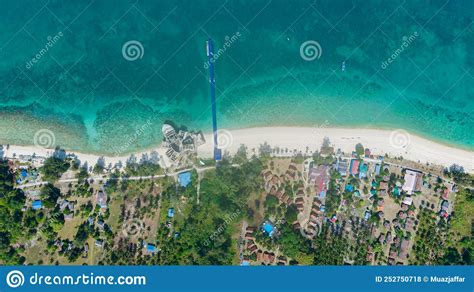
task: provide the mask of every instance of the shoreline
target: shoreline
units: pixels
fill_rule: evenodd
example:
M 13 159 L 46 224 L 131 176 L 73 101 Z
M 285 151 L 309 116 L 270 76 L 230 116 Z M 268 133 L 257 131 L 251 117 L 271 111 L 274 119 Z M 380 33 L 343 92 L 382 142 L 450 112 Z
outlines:
M 293 127 L 256 127 L 231 130 L 219 130 L 219 144 L 223 147 L 223 152 L 227 151 L 234 154 L 242 143 L 246 145 L 248 154 L 252 155 L 252 149 L 258 150 L 259 145 L 266 142 L 273 148 L 277 147 L 291 151 L 295 150 L 305 153 L 307 149 L 312 150 L 319 150 L 324 138 L 328 137 L 336 152 L 339 149 L 347 154 L 355 150 L 355 145 L 360 142 L 365 148 L 369 148 L 374 155 L 382 155 L 387 154 L 392 157 L 401 156 L 405 159 L 421 163 L 427 163 L 445 166 L 456 164 L 463 166 L 466 172 L 474 173 L 474 152 L 427 139 L 400 129 L 396 130 L 357 128 Z M 132 153 L 139 158 L 141 154 L 156 151 L 164 158 L 166 166 L 165 150 L 161 145 L 121 156 L 112 156 L 66 150 L 67 153 L 74 153 L 82 163 L 87 162 L 89 166 L 93 166 L 99 157 L 105 157 L 106 165 L 110 163 L 114 164 L 120 161 L 124 163 Z M 55 149 L 47 149 L 36 146 L 28 146 L 10 145 L 9 150 L 4 147 L 5 156 L 11 158 L 14 152 L 18 158 L 19 154 L 28 155 L 35 153 L 41 156 L 49 156 Z M 198 156 L 204 158 L 212 158 L 213 152 L 212 133 L 208 132 L 204 133 L 206 143 L 198 148 Z

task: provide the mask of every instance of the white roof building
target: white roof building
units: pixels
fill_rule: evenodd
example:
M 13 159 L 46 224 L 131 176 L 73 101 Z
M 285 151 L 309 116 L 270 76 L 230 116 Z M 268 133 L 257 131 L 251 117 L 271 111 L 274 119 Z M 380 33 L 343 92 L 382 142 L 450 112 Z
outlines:
M 406 192 L 406 193 L 410 195 L 414 192 L 419 191 L 420 190 L 422 181 L 421 182 L 422 174 L 421 172 L 420 172 L 407 169 L 404 178 L 405 181 L 402 187 L 402 190 Z

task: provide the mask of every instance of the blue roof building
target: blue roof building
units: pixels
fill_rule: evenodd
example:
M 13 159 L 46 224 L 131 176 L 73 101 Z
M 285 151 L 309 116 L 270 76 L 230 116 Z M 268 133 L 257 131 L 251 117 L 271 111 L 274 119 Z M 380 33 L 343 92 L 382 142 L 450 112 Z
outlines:
M 379 175 L 380 174 L 381 166 L 380 164 L 376 164 L 375 167 L 375 171 L 376 175 Z
M 26 169 L 22 169 L 21 172 L 21 176 L 22 178 L 26 178 L 28 174 Z
M 36 200 L 32 202 L 32 208 L 35 210 L 41 209 L 42 207 L 42 201 L 40 200 Z
M 326 191 L 322 191 L 319 193 L 319 197 L 322 199 L 324 199 L 326 196 Z
M 393 189 L 393 194 L 397 196 L 401 195 L 400 194 L 400 192 L 398 186 L 395 186 L 394 191 Z
M 362 163 L 364 164 L 361 164 L 359 172 L 359 178 L 361 179 L 366 177 L 367 176 L 368 166 L 366 163 Z
M 351 192 L 352 192 L 354 188 L 353 187 L 351 184 L 347 184 L 345 188 L 346 191 Z
M 147 252 L 153 253 L 157 250 L 156 249 L 155 245 L 151 244 L 147 244 L 146 248 Z
M 364 215 L 364 219 L 367 221 L 371 216 L 371 212 L 367 210 Z
M 191 182 L 191 172 L 187 171 L 189 172 L 185 172 L 178 174 L 178 179 L 180 186 L 185 187 Z
M 347 160 L 343 160 L 339 159 L 336 163 L 336 168 L 338 172 L 339 172 L 341 176 L 346 176 L 347 174 L 348 162 Z
M 169 208 L 168 211 L 168 216 L 169 218 L 173 218 L 174 216 L 174 208 Z
M 275 227 L 274 227 L 270 221 L 265 221 L 263 226 L 263 230 L 267 233 L 269 237 L 272 237 L 273 236 Z

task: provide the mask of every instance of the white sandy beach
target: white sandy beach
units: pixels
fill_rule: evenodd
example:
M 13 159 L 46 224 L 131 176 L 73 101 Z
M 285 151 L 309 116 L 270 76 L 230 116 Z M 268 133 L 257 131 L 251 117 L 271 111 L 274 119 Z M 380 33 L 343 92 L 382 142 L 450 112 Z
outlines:
M 219 131 L 219 144 L 224 151 L 228 151 L 233 155 L 242 143 L 248 147 L 248 152 L 252 154 L 252 149 L 257 150 L 262 143 L 266 142 L 273 147 L 286 148 L 290 151 L 296 150 L 305 153 L 308 148 L 313 151 L 319 149 L 323 141 L 324 137 L 328 137 L 334 148 L 349 154 L 354 150 L 357 143 L 362 143 L 364 147 L 369 148 L 373 154 L 378 155 L 402 156 L 406 159 L 422 163 L 438 164 L 444 166 L 449 166 L 455 163 L 464 167 L 467 172 L 474 173 L 474 152 L 448 146 L 419 137 L 402 130 L 352 129 L 338 128 L 279 127 L 261 127 L 233 130 L 229 131 L 223 130 Z M 8 150 L 4 149 L 7 157 L 23 155 L 30 155 L 34 153 L 41 156 L 49 156 L 53 150 L 34 146 L 20 146 L 10 145 Z M 210 158 L 213 154 L 212 133 L 205 134 L 206 143 L 198 148 L 199 157 Z M 89 166 L 93 166 L 97 161 L 100 155 L 74 152 L 83 163 L 87 162 Z M 106 166 L 110 163 L 114 164 L 120 161 L 124 163 L 130 155 L 119 156 L 105 156 Z M 164 148 L 157 148 L 139 152 L 135 154 L 138 158 L 143 153 L 148 153 L 155 149 L 164 158 Z
M 474 173 L 474 152 L 452 147 L 425 139 L 401 130 L 356 129 L 336 128 L 279 127 L 261 127 L 219 132 L 221 136 L 219 144 L 227 146 L 224 150 L 234 153 L 241 144 L 247 145 L 250 154 L 253 148 L 258 149 L 260 144 L 266 142 L 273 147 L 287 148 L 291 150 L 296 149 L 305 153 L 307 146 L 311 150 L 320 149 L 324 137 L 328 137 L 335 150 L 339 149 L 348 154 L 355 150 L 355 145 L 360 142 L 365 147 L 370 149 L 373 154 L 380 155 L 387 153 L 390 157 L 402 156 L 406 159 L 422 163 L 438 164 L 444 166 L 449 166 L 455 163 L 464 167 L 467 172 Z M 203 156 L 211 156 L 213 151 L 212 146 L 212 134 L 205 134 L 207 143 L 199 148 L 199 154 Z

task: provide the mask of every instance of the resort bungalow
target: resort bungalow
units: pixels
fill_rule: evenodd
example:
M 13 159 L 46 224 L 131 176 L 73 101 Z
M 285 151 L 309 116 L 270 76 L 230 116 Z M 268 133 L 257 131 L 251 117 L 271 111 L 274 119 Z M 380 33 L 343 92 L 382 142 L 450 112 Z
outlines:
M 406 193 L 410 195 L 416 192 L 421 190 L 423 174 L 421 172 L 408 169 L 407 168 L 404 178 L 405 181 L 402 187 L 402 190 L 406 192 Z
M 375 167 L 375 174 L 378 175 L 380 174 L 381 166 L 380 164 L 376 164 Z
M 402 239 L 400 246 L 399 257 L 403 260 L 407 258 L 408 252 L 409 242 L 406 238 Z
M 245 239 L 248 240 L 255 240 L 255 237 L 254 237 L 252 232 L 247 232 L 245 235 Z
M 256 252 L 258 248 L 255 244 L 252 244 L 252 245 L 248 247 L 248 251 L 252 254 Z
M 265 181 L 268 181 L 272 176 L 272 172 L 269 170 L 263 172 L 263 177 Z
M 320 207 L 320 211 L 323 212 L 325 212 L 325 205 L 321 205 Z
M 446 188 L 443 193 L 442 196 L 442 197 L 444 200 L 448 200 L 449 194 L 449 190 L 450 189 Z
M 449 207 L 449 202 L 447 200 L 443 200 L 441 204 L 441 209 L 445 211 L 447 211 Z
M 97 224 L 98 224 L 99 229 L 102 229 L 102 231 L 105 227 L 105 222 L 102 220 L 98 220 Z
M 107 196 L 104 190 L 103 191 L 102 189 L 98 191 L 96 196 L 97 206 L 98 204 L 101 209 L 106 209 L 107 207 Z
M 364 219 L 365 221 L 369 220 L 370 216 L 371 218 L 371 213 L 368 209 L 364 214 Z
M 361 179 L 367 177 L 368 165 L 365 163 L 364 163 L 360 165 L 359 172 L 359 178 Z
M 443 200 L 441 204 L 441 208 L 440 215 L 443 217 L 448 218 L 449 216 L 448 210 L 449 208 L 449 202 L 447 200 Z
M 405 197 L 402 203 L 408 206 L 412 205 L 413 201 L 412 197 Z
M 299 222 L 297 221 L 296 221 L 292 224 L 294 229 L 298 229 L 297 230 L 301 228 L 301 226 Z
M 352 159 L 350 164 L 349 173 L 352 175 L 357 175 L 359 171 L 359 169 L 360 161 L 355 159 Z
M 386 182 L 380 182 L 379 189 L 380 189 L 380 193 L 383 195 L 387 194 L 388 187 L 388 183 Z
M 371 152 L 369 148 L 366 148 L 364 152 L 364 156 L 367 158 L 369 158 L 371 156 Z
M 251 226 L 247 226 L 246 231 L 246 232 L 251 233 L 255 232 L 256 228 Z
M 60 202 L 59 207 L 61 211 L 65 211 L 63 210 L 68 209 L 71 211 L 75 210 L 74 209 L 74 202 L 71 202 L 67 200 L 62 200 L 64 201 Z
M 336 168 L 338 172 L 339 172 L 341 176 L 346 176 L 347 174 L 348 165 L 348 161 L 344 159 L 338 159 L 337 163 L 336 164 Z

